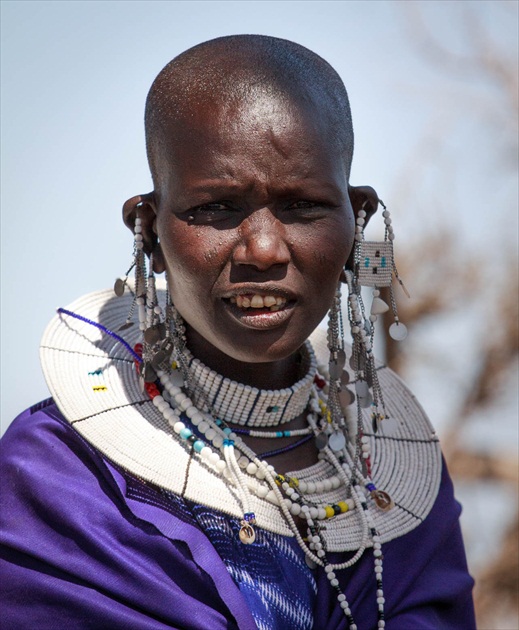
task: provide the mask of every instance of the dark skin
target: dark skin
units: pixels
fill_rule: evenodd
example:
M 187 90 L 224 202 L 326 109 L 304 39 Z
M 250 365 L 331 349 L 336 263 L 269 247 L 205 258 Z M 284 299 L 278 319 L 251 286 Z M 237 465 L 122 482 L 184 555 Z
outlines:
M 161 167 L 160 190 L 128 199 L 123 209 L 125 224 L 132 230 L 137 213 L 141 217 L 146 252 L 153 253 L 155 272 L 167 271 L 174 304 L 186 322 L 188 346 L 196 357 L 226 377 L 261 388 L 276 389 L 291 386 L 299 377 L 299 348 L 326 314 L 352 249 L 356 214 L 364 204 L 370 215 L 378 205 L 374 189 L 348 186 L 345 160 L 334 142 L 332 124 L 311 104 L 297 104 L 265 97 L 265 101 L 227 103 L 224 96 L 216 107 L 193 102 L 189 119 L 171 119 Z M 279 471 L 305 467 L 317 461 L 317 454 L 313 442 L 271 460 Z M 230 298 L 253 295 L 281 297 L 287 301 L 279 311 L 239 309 Z M 247 442 L 257 453 L 282 446 L 288 441 L 247 438 Z M 307 425 L 304 414 L 283 428 L 301 428 Z

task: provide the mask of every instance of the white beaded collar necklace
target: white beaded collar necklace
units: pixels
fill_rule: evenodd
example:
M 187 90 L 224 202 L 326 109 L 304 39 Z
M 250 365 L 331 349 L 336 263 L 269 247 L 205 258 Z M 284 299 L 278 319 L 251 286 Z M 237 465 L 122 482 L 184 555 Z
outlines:
M 290 422 L 304 412 L 308 404 L 317 369 L 317 362 L 311 345 L 308 341 L 301 347 L 301 369 L 304 373 L 303 377 L 290 387 L 277 390 L 264 390 L 237 382 L 219 374 L 205 365 L 186 349 L 182 350 L 189 368 L 189 388 L 192 393 L 194 403 L 199 407 L 210 405 L 211 412 L 215 417 L 225 419 L 226 422 L 250 427 L 262 427 L 273 426 Z

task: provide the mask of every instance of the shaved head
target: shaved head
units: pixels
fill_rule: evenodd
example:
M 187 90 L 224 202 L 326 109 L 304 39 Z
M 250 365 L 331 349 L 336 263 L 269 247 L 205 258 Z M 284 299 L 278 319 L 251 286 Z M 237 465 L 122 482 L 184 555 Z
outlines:
M 166 143 L 171 141 L 172 123 L 196 124 L 197 110 L 250 106 L 259 102 L 268 108 L 270 104 L 294 108 L 311 114 L 320 125 L 326 126 L 326 135 L 343 156 L 345 169 L 348 177 L 353 153 L 353 131 L 348 97 L 343 83 L 336 71 L 321 57 L 304 47 L 289 41 L 273 37 L 256 35 L 238 35 L 219 38 L 198 45 L 186 51 L 167 64 L 153 82 L 147 98 L 145 120 L 147 154 L 155 188 L 159 186 L 162 178 L 161 167 Z

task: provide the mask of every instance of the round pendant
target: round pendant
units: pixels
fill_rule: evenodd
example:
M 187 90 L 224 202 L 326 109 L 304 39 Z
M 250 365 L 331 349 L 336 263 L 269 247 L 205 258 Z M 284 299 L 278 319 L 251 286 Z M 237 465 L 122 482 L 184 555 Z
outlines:
M 160 365 L 167 359 L 168 355 L 161 349 L 159 349 L 159 351 L 155 353 L 151 360 L 151 363 L 154 369 L 156 370 L 160 369 Z
M 407 338 L 408 332 L 407 327 L 403 324 L 399 322 L 394 322 L 389 328 L 389 334 L 391 338 L 397 341 L 401 341 Z
M 145 342 L 151 345 L 152 345 L 160 341 L 160 335 L 158 330 L 156 326 L 151 326 L 144 331 L 144 338 Z
M 372 490 L 371 495 L 375 503 L 380 510 L 385 512 L 388 511 L 394 507 L 394 503 L 389 494 L 384 491 L 380 490 Z
M 239 533 L 240 541 L 244 544 L 251 544 L 255 542 L 255 532 L 252 526 L 246 523 L 241 526 Z
M 344 448 L 346 444 L 346 440 L 344 434 L 339 431 L 334 431 L 330 436 L 328 440 L 330 448 L 335 452 L 339 452 Z
M 115 281 L 114 286 L 114 292 L 118 297 L 122 297 L 124 293 L 125 289 L 125 281 L 124 281 L 120 278 L 119 278 Z
M 358 397 L 366 397 L 369 393 L 369 388 L 368 383 L 364 380 L 359 379 L 355 383 L 355 389 Z
M 329 375 L 331 380 L 335 380 L 340 379 L 343 369 L 340 365 L 340 364 L 332 360 L 329 364 Z
M 344 407 L 346 407 L 352 404 L 355 400 L 355 394 L 350 390 L 346 388 L 346 389 L 341 390 L 339 393 L 339 398 L 340 404 Z
M 373 399 L 369 390 L 366 396 L 359 396 L 358 398 L 359 404 L 361 408 L 368 408 L 372 405 Z
M 328 444 L 328 439 L 327 435 L 323 432 L 318 434 L 315 438 L 316 449 L 320 450 L 324 449 Z
M 337 357 L 336 361 L 339 366 L 340 366 L 341 370 L 341 372 L 344 368 L 346 363 L 346 356 L 345 352 L 342 349 L 337 352 Z
M 350 380 L 350 377 L 348 372 L 347 371 L 343 371 L 340 378 L 341 382 L 341 386 L 344 386 L 348 384 Z
M 309 557 L 305 555 L 305 561 L 308 567 L 313 570 L 317 568 L 318 565 Z

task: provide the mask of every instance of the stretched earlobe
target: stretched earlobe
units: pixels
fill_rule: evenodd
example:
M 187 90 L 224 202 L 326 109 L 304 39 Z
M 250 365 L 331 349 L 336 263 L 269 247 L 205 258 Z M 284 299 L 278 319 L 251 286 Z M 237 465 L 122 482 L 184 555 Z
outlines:
M 370 219 L 376 212 L 379 204 L 379 199 L 375 190 L 369 186 L 354 186 L 348 185 L 348 193 L 356 221 L 358 214 L 362 209 L 366 212 L 365 223 L 366 225 Z M 354 258 L 354 246 L 344 268 L 346 269 L 353 270 Z M 345 282 L 346 280 L 345 276 L 341 276 L 341 282 Z
M 348 191 L 350 200 L 356 219 L 360 210 L 364 210 L 366 213 L 366 224 L 367 224 L 372 215 L 376 212 L 379 204 L 379 198 L 377 192 L 371 186 L 354 186 L 348 185 Z
M 123 220 L 126 226 L 133 232 L 135 225 L 135 221 L 138 216 L 141 220 L 141 224 L 144 247 L 144 252 L 148 257 L 153 253 L 153 268 L 156 273 L 161 273 L 165 270 L 163 253 L 158 238 L 156 228 L 156 209 L 154 193 L 150 193 L 137 195 L 127 200 L 123 206 Z

